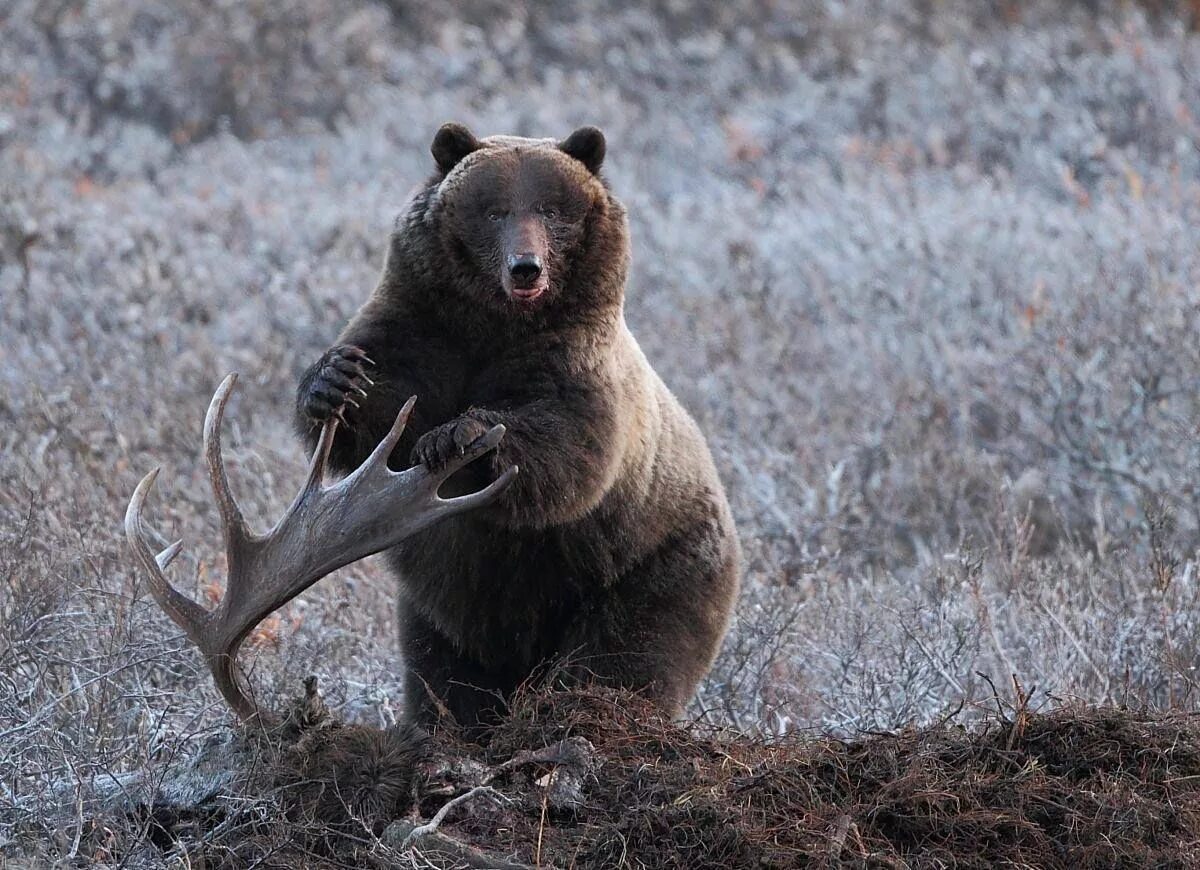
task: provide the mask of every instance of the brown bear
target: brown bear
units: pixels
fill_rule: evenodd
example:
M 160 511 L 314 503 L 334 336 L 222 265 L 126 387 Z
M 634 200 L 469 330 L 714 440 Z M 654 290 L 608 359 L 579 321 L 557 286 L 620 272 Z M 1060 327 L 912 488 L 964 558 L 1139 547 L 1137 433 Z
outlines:
M 739 585 L 739 550 L 731 514 L 706 443 L 695 422 L 657 376 L 626 326 L 622 310 L 630 248 L 625 211 L 599 174 L 607 145 L 599 129 L 582 127 L 561 142 L 503 136 L 478 139 L 462 125 L 441 127 L 431 147 L 438 168 L 396 222 L 380 284 L 330 349 L 304 374 L 298 390 L 297 426 L 312 446 L 320 424 L 334 414 L 342 417 L 330 463 L 341 472 L 354 469 L 383 437 L 406 398 L 419 397 L 404 438 L 390 460 L 394 468 L 420 463 L 436 468 L 499 422 L 507 428 L 498 450 L 452 477 L 442 492 L 477 489 L 512 464 L 520 473 L 495 505 L 442 521 L 386 553 L 400 580 L 400 616 L 408 709 L 422 723 L 447 710 L 462 724 L 478 725 L 502 709 L 505 697 L 546 663 L 565 662 L 556 673 L 645 692 L 672 715 L 680 713 L 711 664 L 726 630 Z

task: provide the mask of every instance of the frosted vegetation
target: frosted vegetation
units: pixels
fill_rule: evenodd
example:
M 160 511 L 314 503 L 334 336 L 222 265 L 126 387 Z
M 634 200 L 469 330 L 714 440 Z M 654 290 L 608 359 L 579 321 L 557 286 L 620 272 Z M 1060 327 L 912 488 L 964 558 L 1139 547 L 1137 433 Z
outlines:
M 223 579 L 220 536 L 198 453 L 201 421 L 214 385 L 231 369 L 243 375 L 226 439 L 235 489 L 260 529 L 282 513 L 302 476 L 303 454 L 289 429 L 294 383 L 374 285 L 393 215 L 431 166 L 427 145 L 441 121 L 464 120 L 478 132 L 558 136 L 589 122 L 609 135 L 608 179 L 630 210 L 635 253 L 627 316 L 650 359 L 707 432 L 734 506 L 746 556 L 745 591 L 728 645 L 692 712 L 749 731 L 890 729 L 970 712 L 1018 683 L 1036 708 L 1068 699 L 1190 709 L 1197 704 L 1200 514 L 1200 42 L 1185 20 L 1129 3 L 832 2 L 529 5 L 303 0 L 299 3 L 13 0 L 0 7 L 0 750 L 0 835 L 37 817 L 47 782 L 151 767 L 227 717 L 199 660 L 136 579 L 119 525 L 128 496 L 145 470 L 164 468 L 148 511 L 164 539 L 186 539 L 172 576 L 203 600 Z M 339 717 L 384 725 L 401 711 L 391 579 L 371 560 L 331 577 L 261 627 L 244 659 L 271 700 L 297 694 L 303 676 L 317 672 Z

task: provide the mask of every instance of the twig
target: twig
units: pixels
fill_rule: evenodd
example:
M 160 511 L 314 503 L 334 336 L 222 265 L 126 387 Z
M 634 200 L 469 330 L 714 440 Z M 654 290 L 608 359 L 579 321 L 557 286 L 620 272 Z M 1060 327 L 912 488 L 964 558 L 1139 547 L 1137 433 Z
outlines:
M 401 845 L 402 850 L 410 848 L 414 842 L 422 837 L 435 833 L 449 812 L 456 807 L 468 801 L 479 794 L 488 794 L 494 799 L 501 802 L 508 802 L 508 798 L 490 786 L 477 786 L 465 793 L 449 801 L 441 807 L 429 822 L 413 828 L 404 839 Z
M 1072 644 L 1084 662 L 1093 672 L 1103 687 L 1104 698 L 1106 702 L 1110 697 L 1110 681 L 1087 654 L 1078 638 L 1062 620 L 1043 602 L 1039 601 L 1039 607 L 1057 626 Z
M 929 663 L 948 685 L 962 697 L 966 697 L 967 693 L 960 681 L 949 673 L 920 638 L 909 627 L 899 610 L 888 607 L 887 610 L 897 617 L 897 622 L 908 639 L 914 642 Z

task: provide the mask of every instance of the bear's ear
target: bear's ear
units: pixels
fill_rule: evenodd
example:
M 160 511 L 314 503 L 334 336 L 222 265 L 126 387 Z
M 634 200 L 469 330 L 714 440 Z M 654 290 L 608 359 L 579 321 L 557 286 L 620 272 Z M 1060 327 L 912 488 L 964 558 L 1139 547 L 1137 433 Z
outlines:
M 591 126 L 585 126 L 576 130 L 558 144 L 560 150 L 583 163 L 593 175 L 598 172 L 603 162 L 606 151 L 606 143 L 604 135 L 598 128 Z
M 447 173 L 465 157 L 480 147 L 480 142 L 468 128 L 463 125 L 455 123 L 446 123 L 440 127 L 432 143 L 431 151 L 439 169 L 443 174 Z

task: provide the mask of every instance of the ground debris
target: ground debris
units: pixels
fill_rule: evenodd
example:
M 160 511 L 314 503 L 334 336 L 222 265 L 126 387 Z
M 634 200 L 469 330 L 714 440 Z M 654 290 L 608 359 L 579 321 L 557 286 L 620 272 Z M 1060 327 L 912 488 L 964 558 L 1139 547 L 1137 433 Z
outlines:
M 259 861 L 265 866 L 405 866 L 417 857 L 434 867 L 639 867 L 692 868 L 838 866 L 1188 867 L 1200 862 L 1200 715 L 1075 706 L 1045 713 L 1000 708 L 966 728 L 952 722 L 849 739 L 799 735 L 770 740 L 663 720 L 645 700 L 624 693 L 594 689 L 527 692 L 515 699 L 509 714 L 479 744 L 449 729 L 427 735 L 410 728 L 375 729 L 340 724 L 322 715 L 311 723 L 240 737 L 239 752 L 221 754 L 237 768 L 214 780 L 214 752 L 201 752 L 196 774 L 205 782 L 240 782 L 237 795 L 186 789 L 186 763 L 158 788 L 153 801 L 122 808 L 127 818 L 154 825 L 157 847 L 210 867 Z M 111 802 L 87 819 L 88 831 L 109 830 L 122 822 Z
M 812 736 L 769 741 L 665 723 L 638 699 L 614 694 L 580 692 L 530 696 L 520 700 L 489 742 L 488 754 L 520 758 L 519 746 L 555 746 L 564 739 L 585 740 L 594 748 L 596 767 L 584 786 L 584 802 L 571 817 L 547 817 L 536 794 L 540 779 L 508 785 L 528 792 L 508 807 L 501 825 L 467 817 L 445 827 L 451 835 L 479 846 L 490 843 L 519 859 L 591 867 L 791 867 L 821 861 L 839 866 L 992 866 L 1008 862 L 1029 866 L 1192 866 L 1200 857 L 1200 717 L 1181 714 L 1152 715 L 1113 708 L 1069 708 L 1045 714 L 998 712 L 968 728 L 950 724 L 846 740 Z

